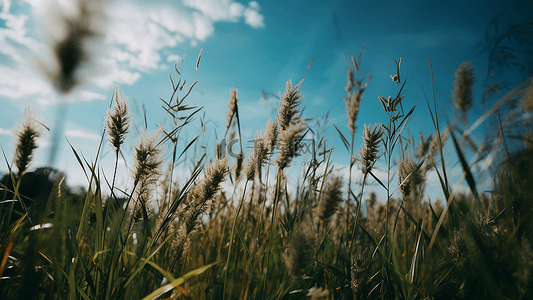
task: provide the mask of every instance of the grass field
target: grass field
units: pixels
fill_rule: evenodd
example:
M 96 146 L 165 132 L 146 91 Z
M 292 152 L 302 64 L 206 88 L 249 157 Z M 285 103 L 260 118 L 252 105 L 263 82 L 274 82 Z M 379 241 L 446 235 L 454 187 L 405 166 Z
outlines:
M 379 96 L 387 122 L 355 126 L 363 93 L 372 80 L 358 73 L 362 60 L 352 56 L 353 68 L 347 71 L 346 102 L 347 128 L 337 128 L 333 137 L 314 134 L 314 155 L 296 177 L 287 176 L 287 168 L 299 153 L 301 141 L 311 134 L 301 101 L 300 83 L 288 81 L 276 115 L 264 127 L 250 152 L 231 156 L 223 146 L 202 149 L 197 135 L 181 146 L 184 132 L 202 109 L 188 105 L 187 96 L 195 84 L 185 86 L 178 69 L 171 77 L 168 99 L 160 103 L 173 124 L 151 133 L 144 132 L 135 144 L 131 169 L 132 186 L 115 187 L 116 172 L 105 175 L 99 166 L 100 151 L 90 163 L 72 145 L 72 152 L 88 180 L 84 192 L 74 192 L 64 184 L 64 174 L 47 167 L 28 172 L 39 134 L 46 129 L 29 111 L 24 118 L 17 136 L 15 157 L 3 156 L 10 172 L 2 178 L 0 202 L 0 299 L 442 299 L 530 299 L 533 289 L 533 221 L 531 114 L 533 107 L 533 88 L 531 78 L 498 99 L 479 119 L 469 122 L 464 116 L 473 105 L 472 86 L 476 74 L 467 62 L 457 68 L 453 99 L 460 117 L 446 126 L 439 117 L 433 96 L 409 108 L 403 97 L 406 74 L 401 73 L 401 59 L 391 67 L 391 85 L 397 85 L 397 94 Z M 113 104 L 106 116 L 106 128 L 99 145 L 110 142 L 117 164 L 124 154 L 120 149 L 128 135 L 131 116 L 127 99 L 117 86 L 112 96 Z M 228 140 L 240 139 L 241 124 L 237 89 L 231 90 L 224 137 Z M 430 114 L 434 133 L 416 140 L 405 131 L 413 114 Z M 349 165 L 349 179 L 340 176 L 332 156 L 333 139 L 339 139 L 350 155 L 338 163 Z M 438 173 L 443 202 L 425 197 L 425 179 L 429 171 Z M 497 120 L 496 133 L 477 146 L 468 134 L 490 120 Z M 451 182 L 450 163 L 444 160 L 444 145 L 450 145 L 463 171 L 458 182 Z M 481 191 L 472 170 L 475 166 L 491 174 L 494 181 L 490 191 Z M 387 176 L 378 177 L 372 170 L 378 160 L 386 166 Z M 388 196 L 382 200 L 367 187 L 371 183 Z M 189 170 L 180 169 L 185 160 L 196 166 Z M 458 192 L 460 183 L 468 185 L 468 194 Z M 170 160 L 163 160 L 163 151 L 171 153 Z M 294 192 L 288 191 L 288 185 L 297 186 Z M 176 173 L 189 175 L 176 179 Z M 362 140 L 364 147 L 354 150 Z

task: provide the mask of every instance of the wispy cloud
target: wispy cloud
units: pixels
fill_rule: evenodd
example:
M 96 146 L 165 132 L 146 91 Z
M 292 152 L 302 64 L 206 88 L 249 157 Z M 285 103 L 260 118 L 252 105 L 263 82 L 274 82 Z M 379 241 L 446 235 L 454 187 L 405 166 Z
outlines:
M 70 137 L 74 137 L 92 140 L 98 140 L 102 137 L 100 135 L 87 132 L 80 130 L 68 130 L 65 132 L 65 136 Z
M 7 135 L 13 135 L 13 131 L 12 129 L 8 129 L 0 128 L 0 134 Z
M 89 82 L 100 88 L 109 88 L 115 84 L 123 84 L 132 85 L 140 79 L 143 73 L 159 69 L 170 60 L 177 60 L 181 56 L 168 56 L 168 52 L 183 43 L 189 43 L 193 46 L 215 34 L 215 22 L 242 22 L 253 28 L 265 27 L 258 2 L 253 1 L 245 5 L 232 0 L 214 0 L 202 1 L 182 0 L 170 4 L 157 1 L 148 3 L 119 1 L 111 2 L 107 8 L 108 23 L 106 38 L 94 62 L 98 71 L 92 73 Z M 27 65 L 28 54 L 36 58 L 47 52 L 45 45 L 34 38 L 33 28 L 29 28 L 28 21 L 32 18 L 46 20 L 47 0 L 23 0 L 13 1 L 3 0 L 1 4 L 0 19 L 5 25 L 0 30 L 0 52 L 6 59 L 0 59 L 0 96 L 15 99 L 37 95 L 41 104 L 54 103 L 54 91 L 50 83 L 31 65 Z M 103 96 L 84 91 L 77 99 L 81 101 L 102 100 Z M 73 6 L 64 5 L 67 1 L 58 1 L 63 9 L 74 11 Z M 25 8 L 13 14 L 13 5 Z M 165 61 L 162 57 L 163 53 L 167 56 Z
M 108 31 L 111 50 L 109 58 L 115 61 L 114 64 L 121 66 L 126 66 L 129 71 L 138 71 L 143 72 L 159 68 L 161 63 L 165 63 L 161 57 L 161 51 L 173 48 L 182 43 L 190 43 L 194 46 L 198 42 L 204 41 L 215 33 L 215 22 L 238 22 L 242 20 L 248 25 L 254 28 L 264 27 L 263 17 L 259 12 L 260 6 L 253 0 L 247 7 L 240 3 L 230 0 L 215 0 L 199 1 L 185 0 L 171 5 L 160 3 L 151 5 L 132 3 L 121 3 L 109 11 L 111 23 Z

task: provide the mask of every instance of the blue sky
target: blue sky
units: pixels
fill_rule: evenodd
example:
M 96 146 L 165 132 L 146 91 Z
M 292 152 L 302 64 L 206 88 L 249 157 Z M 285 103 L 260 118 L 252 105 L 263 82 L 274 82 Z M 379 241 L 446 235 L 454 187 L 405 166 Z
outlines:
M 341 97 L 345 95 L 346 72 L 351 66 L 349 55 L 358 55 L 361 45 L 365 45 L 361 70 L 364 75 L 374 74 L 364 95 L 357 123 L 356 137 L 360 137 L 364 123 L 386 122 L 386 116 L 377 97 L 396 93 L 397 88 L 388 75 L 395 73 L 395 61 L 402 57 L 401 72 L 407 79 L 404 107 L 410 107 L 418 101 L 418 106 L 409 124 L 410 132 L 417 139 L 420 129 L 426 135 L 434 131 L 423 94 L 431 95 L 431 80 L 426 57 L 431 54 L 435 79 L 436 98 L 440 116 L 454 119 L 451 98 L 455 70 L 462 62 L 472 60 L 476 68 L 475 98 L 479 101 L 487 70 L 488 56 L 478 52 L 477 45 L 482 39 L 490 20 L 506 6 L 513 20 L 526 20 L 525 12 L 533 4 L 523 1 L 471 1 L 261 1 L 241 2 L 233 0 L 113 1 L 104 10 L 108 18 L 104 28 L 106 35 L 97 48 L 85 82 L 68 95 L 59 97 L 52 85 L 37 68 L 38 61 L 50 61 L 46 47 L 51 33 L 44 30 L 55 23 L 47 0 L 2 0 L 0 4 L 0 99 L 3 108 L 0 112 L 0 143 L 9 159 L 13 157 L 15 132 L 26 108 L 34 108 L 39 119 L 48 126 L 53 127 L 58 101 L 67 102 L 63 135 L 90 161 L 94 158 L 114 86 L 118 84 L 130 102 L 136 126 L 141 130 L 144 122 L 142 104 L 146 108 L 149 131 L 166 122 L 159 98 L 168 99 L 171 92 L 168 73 L 177 81 L 179 77 L 172 68 L 176 61 L 187 84 L 199 80 L 187 101 L 191 104 L 205 107 L 202 119 L 207 126 L 201 142 L 213 148 L 215 133 L 223 136 L 229 89 L 239 89 L 240 113 L 245 140 L 251 140 L 270 117 L 274 119 L 278 99 L 261 100 L 261 90 L 274 93 L 283 92 L 287 80 L 292 79 L 295 84 L 304 77 L 309 61 L 315 58 L 302 86 L 304 113 L 305 118 L 323 118 L 328 112 L 328 122 L 325 127 L 329 140 L 333 135 L 333 125 L 337 125 L 347 136 L 345 105 Z M 66 171 L 71 185 L 86 185 L 83 174 L 64 138 L 54 167 Z M 32 167 L 46 166 L 50 145 L 50 133 L 44 131 Z M 335 143 L 335 163 L 340 170 L 348 164 L 347 154 L 338 137 Z M 113 155 L 110 147 L 105 144 L 101 165 L 110 175 L 113 167 Z M 133 129 L 124 148 L 125 157 L 131 157 L 132 142 L 137 143 L 138 133 Z M 183 143 L 200 133 L 200 117 L 185 134 Z M 481 112 L 480 105 L 475 105 L 469 117 L 473 121 Z M 120 175 L 124 184 L 128 179 L 127 169 L 122 162 Z M 203 51 L 199 69 L 195 70 L 196 60 L 201 47 Z M 58 7 L 69 10 L 68 0 L 59 1 Z M 1 163 L 0 172 L 5 172 L 7 164 Z

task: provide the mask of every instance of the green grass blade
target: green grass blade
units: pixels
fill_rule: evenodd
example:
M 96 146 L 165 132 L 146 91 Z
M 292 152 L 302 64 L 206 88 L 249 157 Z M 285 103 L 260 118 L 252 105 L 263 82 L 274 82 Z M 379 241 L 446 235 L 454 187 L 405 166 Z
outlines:
M 221 262 L 215 262 L 199 268 L 189 272 L 182 276 L 174 280 L 170 283 L 163 286 L 157 289 L 147 296 L 141 300 L 150 300 L 155 299 L 160 296 L 176 287 L 181 285 L 188 280 L 201 274 L 207 270 Z
M 475 181 L 473 176 L 470 170 L 470 168 L 465 158 L 452 131 L 451 134 L 455 149 L 459 158 L 462 167 L 466 175 L 466 177 L 465 178 L 470 189 L 476 199 L 478 198 L 478 194 Z

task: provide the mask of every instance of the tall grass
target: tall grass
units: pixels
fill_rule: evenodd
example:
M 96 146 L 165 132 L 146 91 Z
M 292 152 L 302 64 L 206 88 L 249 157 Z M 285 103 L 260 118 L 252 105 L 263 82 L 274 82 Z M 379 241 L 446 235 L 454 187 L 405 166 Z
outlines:
M 287 175 L 287 169 L 298 154 L 303 139 L 309 131 L 301 106 L 305 100 L 300 90 L 302 81 L 295 86 L 288 80 L 275 121 L 269 120 L 246 159 L 242 146 L 238 156 L 232 159 L 221 145 L 204 151 L 199 158 L 189 154 L 196 150 L 200 135 L 184 142 L 182 133 L 203 108 L 189 106 L 185 100 L 197 82 L 185 88 L 179 71 L 177 85 L 171 75 L 171 97 L 160 101 L 171 122 L 152 134 L 144 132 L 134 147 L 131 186 L 119 187 L 114 184 L 119 158 L 129 155 L 120 148 L 129 133 L 130 115 L 126 98 L 117 86 L 113 94 L 112 108 L 107 112 L 106 125 L 94 162 L 90 163 L 71 146 L 72 152 L 87 178 L 87 192 L 73 194 L 64 183 L 64 174 L 48 170 L 38 180 L 51 183 L 44 193 L 31 197 L 27 185 L 33 172 L 28 172 L 40 124 L 26 118 L 18 136 L 14 167 L 3 153 L 9 172 L 2 180 L 2 196 L 0 204 L 0 299 L 396 299 L 527 299 L 533 291 L 532 212 L 532 163 L 529 114 L 517 111 L 525 121 L 526 134 L 515 135 L 516 119 L 501 120 L 498 138 L 473 146 L 468 135 L 506 102 L 518 99 L 527 110 L 532 106 L 530 81 L 515 88 L 471 125 L 463 118 L 464 130 L 455 121 L 444 128 L 438 117 L 435 98 L 425 101 L 436 132 L 426 138 L 421 134 L 418 143 L 404 133 L 410 118 L 421 106 L 402 95 L 406 84 L 398 60 L 390 82 L 398 87 L 395 95 L 377 97 L 383 106 L 383 123 L 365 124 L 362 136 L 363 145 L 358 154 L 354 152 L 356 133 L 355 122 L 362 94 L 371 80 L 354 79 L 354 70 L 348 70 L 347 98 L 348 128 L 335 128 L 348 153 L 349 179 L 341 178 L 332 158 L 334 141 L 321 136 L 299 179 Z M 458 68 L 454 98 L 462 113 L 467 113 L 472 101 L 473 68 L 464 63 Z M 241 138 L 238 91 L 233 89 L 230 93 L 229 109 L 224 136 Z M 444 202 L 425 198 L 425 180 L 430 172 L 438 174 Z M 115 152 L 115 169 L 112 175 L 101 172 L 100 153 L 107 139 Z M 451 182 L 444 155 L 445 149 L 453 149 L 463 173 L 458 182 Z M 494 182 L 491 191 L 481 191 L 473 170 L 478 167 L 492 171 Z M 177 183 L 175 174 L 184 159 L 193 160 L 193 169 Z M 384 191 L 386 199 L 380 199 L 366 187 L 371 182 Z M 504 146 L 517 136 L 523 140 L 514 153 Z M 387 174 L 381 178 L 375 174 L 376 163 L 386 165 Z M 486 157 L 502 157 L 501 161 L 486 166 Z M 471 193 L 459 193 L 459 185 L 464 181 Z M 356 73 L 362 60 L 352 59 Z M 171 154 L 166 162 L 161 154 L 165 151 Z M 297 187 L 295 192 L 288 191 L 289 184 Z M 224 181 L 232 189 L 222 189 Z

